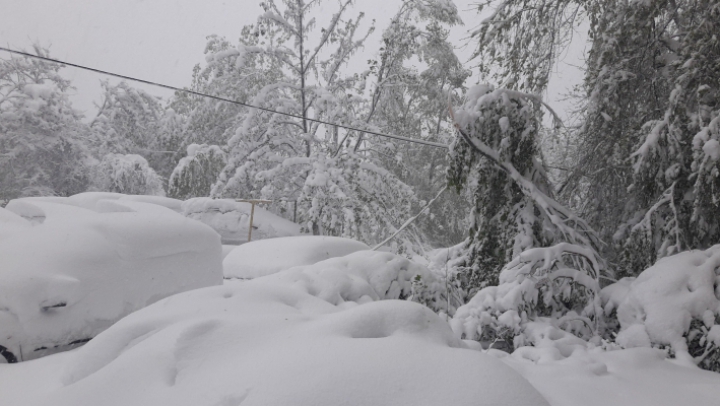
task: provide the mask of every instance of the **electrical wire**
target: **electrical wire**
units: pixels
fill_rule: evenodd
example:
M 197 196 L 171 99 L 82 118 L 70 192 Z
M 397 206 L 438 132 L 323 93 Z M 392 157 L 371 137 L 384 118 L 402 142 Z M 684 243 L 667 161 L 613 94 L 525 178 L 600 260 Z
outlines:
M 304 117 L 294 114 L 282 112 L 272 109 L 253 105 L 235 100 L 225 98 L 211 95 L 187 89 L 180 88 L 147 80 L 136 78 L 99 69 L 63 61 L 60 60 L 11 49 L 0 46 L 0 50 L 14 54 L 60 64 L 105 75 L 158 87 L 184 93 L 256 109 L 263 111 L 326 125 L 378 136 L 445 149 L 450 148 L 447 144 L 382 133 L 370 130 L 339 124 L 329 122 L 322 120 Z

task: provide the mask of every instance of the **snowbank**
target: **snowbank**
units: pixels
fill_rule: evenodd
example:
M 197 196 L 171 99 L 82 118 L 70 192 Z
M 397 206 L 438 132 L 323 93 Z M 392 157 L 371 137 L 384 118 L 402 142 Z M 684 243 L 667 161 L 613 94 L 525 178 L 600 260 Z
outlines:
M 694 320 L 698 330 L 693 335 L 702 335 L 699 345 L 707 349 L 720 348 L 720 280 L 720 244 L 703 251 L 690 251 L 664 258 L 640 274 L 635 280 L 626 279 L 605 288 L 602 293 L 603 302 L 606 315 L 616 310 L 620 328 L 616 341 L 624 347 L 632 347 L 658 345 L 671 347 L 679 358 L 690 360 L 688 344 L 694 337 L 686 338 Z
M 64 348 L 69 344 L 76 344 L 93 337 L 127 314 L 167 296 L 187 290 L 220 284 L 222 280 L 220 238 L 212 229 L 157 204 L 150 204 L 86 194 L 76 199 L 68 198 L 59 203 L 54 199 L 23 199 L 11 201 L 1 213 L 0 224 L 4 231 L 7 224 L 14 224 L 22 230 L 13 232 L 12 238 L 0 238 L 0 343 L 19 359 L 32 359 Z M 40 220 L 32 226 L 22 216 Z
M 247 242 L 249 222 L 251 211 L 251 204 L 238 202 L 228 199 L 216 199 L 200 197 L 187 200 L 182 203 L 182 214 L 188 217 L 203 222 L 218 232 L 221 236 L 224 244 L 239 244 Z M 256 205 L 254 213 L 252 240 L 260 240 L 270 238 L 300 235 L 301 226 L 278 216 Z
M 366 244 L 354 240 L 336 237 L 320 236 L 297 236 L 254 241 L 241 245 L 230 252 L 223 261 L 224 272 L 225 278 L 251 279 L 275 273 L 295 266 L 310 265 L 326 259 L 343 256 L 358 251 L 371 249 Z
M 673 406 L 682 405 L 715 406 L 720 398 L 720 374 L 682 365 L 673 360 L 666 359 L 666 352 L 657 349 L 641 348 L 607 351 L 599 347 L 585 350 L 575 350 L 570 357 L 561 357 L 546 348 L 524 347 L 511 355 L 497 351 L 490 351 L 523 376 L 554 406 Z
M 32 367 L 43 371 L 37 379 L 14 386 L 9 385 L 27 374 L 27 365 L 0 365 L 0 389 L 6 406 L 99 404 L 110 405 L 291 405 L 298 406 L 377 405 L 495 405 L 499 406 L 548 405 L 542 396 L 518 374 L 494 357 L 466 348 L 463 342 L 455 338 L 445 322 L 427 308 L 412 302 L 391 300 L 359 304 L 350 300 L 337 305 L 307 291 L 308 286 L 331 286 L 335 278 L 327 278 L 331 268 L 326 260 L 327 271 L 318 271 L 321 267 L 298 269 L 246 282 L 229 282 L 224 286 L 203 289 L 172 296 L 128 316 L 76 351 L 32 361 Z M 372 278 L 381 276 L 379 272 L 361 278 L 356 270 L 347 279 L 363 278 L 362 284 L 374 285 Z M 338 289 L 348 300 L 351 287 Z M 304 283 L 296 280 L 302 274 Z
M 441 306 L 442 298 L 438 295 L 442 288 L 438 279 L 425 267 L 393 253 L 372 251 L 359 251 L 343 257 L 333 258 L 310 265 L 296 267 L 262 279 L 267 283 L 295 286 L 334 305 L 340 305 L 346 302 L 354 302 L 363 303 L 372 301 L 392 299 L 409 299 L 424 304 L 436 310 Z

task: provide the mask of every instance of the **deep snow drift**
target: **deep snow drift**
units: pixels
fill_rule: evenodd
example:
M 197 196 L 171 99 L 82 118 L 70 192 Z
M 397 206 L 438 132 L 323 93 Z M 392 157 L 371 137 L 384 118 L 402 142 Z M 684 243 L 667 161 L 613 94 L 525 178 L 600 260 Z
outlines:
M 21 360 L 36 358 L 63 346 L 92 338 L 124 316 L 155 301 L 176 293 L 222 283 L 220 238 L 212 229 L 198 222 L 190 220 L 163 206 L 124 199 L 103 199 L 103 194 L 89 194 L 75 199 L 78 204 L 66 204 L 48 199 L 24 199 L 11 201 L 5 209 L 0 209 L 0 330 L 0 344 Z

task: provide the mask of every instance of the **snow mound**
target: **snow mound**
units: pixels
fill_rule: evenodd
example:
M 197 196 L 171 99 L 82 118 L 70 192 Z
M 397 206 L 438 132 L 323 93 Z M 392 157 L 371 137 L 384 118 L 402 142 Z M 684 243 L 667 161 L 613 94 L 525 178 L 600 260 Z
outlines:
M 329 258 L 340 257 L 358 251 L 371 249 L 366 244 L 357 241 L 345 238 L 325 236 L 297 236 L 254 241 L 241 245 L 230 252 L 223 262 L 225 278 L 251 279 L 268 275 L 297 266 L 313 264 Z
M 202 222 L 213 228 L 221 235 L 223 243 L 236 245 L 247 242 L 251 209 L 251 203 L 238 202 L 228 199 L 215 199 L 203 197 L 188 199 L 182 203 L 182 212 L 185 216 Z M 254 213 L 252 240 L 260 240 L 270 238 L 300 235 L 301 226 L 278 216 L 256 205 Z
M 334 305 L 340 305 L 346 302 L 363 303 L 373 301 L 391 299 L 411 299 L 435 309 L 439 308 L 441 299 L 438 293 L 442 287 L 437 278 L 425 267 L 400 256 L 388 252 L 361 251 L 342 257 L 329 259 L 310 265 L 297 267 L 263 278 L 267 283 L 284 284 L 301 288 L 304 292 L 320 298 Z
M 693 321 L 705 326 L 699 327 L 706 334 L 717 325 L 720 316 L 720 244 L 703 251 L 689 251 L 661 259 L 653 266 L 644 271 L 634 280 L 623 280 L 604 289 L 602 294 L 605 312 L 609 314 L 615 308 L 620 326 L 617 342 L 627 347 L 655 345 L 670 346 L 678 356 L 688 358 L 688 344 L 685 337 L 689 331 Z
M 0 224 L 21 224 L 22 216 L 44 219 L 33 226 L 20 226 L 24 229 L 0 241 L 0 344 L 20 360 L 32 359 L 83 342 L 99 333 L 127 314 L 167 296 L 184 291 L 222 283 L 220 237 L 210 228 L 161 206 L 127 200 L 110 200 L 82 195 L 82 204 L 67 204 L 69 198 L 60 204 L 50 199 L 24 199 L 11 201 L 1 213 Z
M 207 288 L 172 296 L 126 317 L 75 352 L 63 355 L 64 368 L 55 367 L 52 356 L 35 361 L 35 368 L 57 372 L 36 383 L 41 389 L 21 392 L 12 387 L 2 387 L 9 405 L 49 405 L 58 406 L 84 404 L 123 405 L 287 405 L 304 406 L 371 405 L 548 405 L 542 396 L 518 374 L 494 357 L 468 349 L 432 311 L 416 303 L 394 300 L 338 306 L 308 293 L 299 284 L 285 283 L 279 275 L 245 282 L 228 282 L 225 286 Z

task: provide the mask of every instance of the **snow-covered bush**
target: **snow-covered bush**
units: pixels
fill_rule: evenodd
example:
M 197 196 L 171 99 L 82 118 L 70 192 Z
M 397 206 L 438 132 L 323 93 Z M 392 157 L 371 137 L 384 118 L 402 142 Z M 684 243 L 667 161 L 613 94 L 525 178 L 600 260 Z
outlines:
M 175 198 L 184 199 L 195 197 L 209 196 L 211 189 L 219 174 L 226 164 L 226 160 L 225 153 L 217 145 L 204 145 L 192 144 L 187 147 L 187 155 L 180 160 L 170 176 L 168 187 L 168 195 Z
M 691 360 L 703 368 L 720 372 L 720 244 L 705 251 L 689 251 L 664 258 L 643 272 L 635 279 L 627 278 L 603 289 L 602 297 L 605 314 L 610 315 L 616 312 L 620 328 L 615 341 L 625 348 L 651 346 L 667 348 L 678 358 Z
M 219 236 L 210 228 L 159 205 L 120 199 L 118 195 L 110 195 L 111 199 L 102 199 L 102 194 L 86 194 L 72 201 L 68 198 L 30 198 L 10 201 L 5 209 L 0 209 L 0 345 L 6 349 L 5 359 L 9 361 L 33 359 L 53 352 L 71 348 L 92 338 L 129 313 L 165 297 L 179 292 L 222 283 L 221 249 Z
M 161 179 L 157 174 L 149 165 L 146 159 L 139 155 L 133 154 L 111 154 L 104 155 L 102 160 L 94 169 L 92 184 L 95 189 L 103 191 L 128 194 L 145 195 L 154 195 L 165 196 Z
M 565 243 L 548 248 L 534 248 L 525 251 L 507 265 L 500 274 L 500 285 L 483 288 L 465 305 L 460 307 L 455 314 L 451 323 L 455 333 L 465 338 L 485 342 L 497 340 L 512 343 L 516 347 L 533 344 L 533 335 L 525 331 L 528 323 L 541 321 L 586 339 L 597 335 L 601 327 L 601 313 L 599 291 L 599 266 L 593 250 Z
M 261 279 L 300 286 L 305 292 L 338 306 L 345 302 L 354 302 L 363 303 L 371 301 L 394 299 L 411 300 L 425 305 L 436 311 L 444 308 L 440 281 L 425 267 L 393 253 L 374 251 L 358 251 L 342 257 L 331 258 L 311 265 L 295 267 L 285 271 L 271 275 Z

